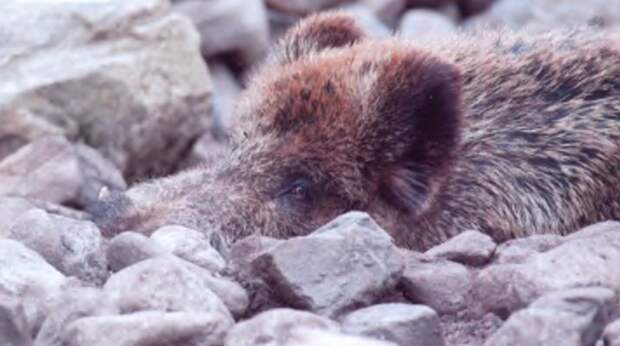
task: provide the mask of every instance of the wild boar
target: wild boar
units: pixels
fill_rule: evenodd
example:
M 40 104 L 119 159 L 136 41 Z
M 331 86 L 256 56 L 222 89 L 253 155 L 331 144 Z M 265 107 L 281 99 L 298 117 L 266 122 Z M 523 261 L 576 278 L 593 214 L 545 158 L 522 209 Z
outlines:
M 216 230 L 229 242 L 255 233 L 284 238 L 308 233 L 349 209 L 366 211 L 393 236 L 398 245 L 423 250 L 466 229 L 478 229 L 499 241 L 536 233 L 566 234 L 596 221 L 620 217 L 620 36 L 602 32 L 576 31 L 535 36 L 524 33 L 461 34 L 447 38 L 435 37 L 424 42 L 411 42 L 397 39 L 377 40 L 368 38 L 348 15 L 336 12 L 310 16 L 288 32 L 250 80 L 237 108 L 238 125 L 233 132 L 231 149 L 213 164 L 134 186 L 127 193 L 108 197 L 92 213 L 107 236 L 126 230 L 149 232 L 164 224 L 180 224 L 200 230 Z

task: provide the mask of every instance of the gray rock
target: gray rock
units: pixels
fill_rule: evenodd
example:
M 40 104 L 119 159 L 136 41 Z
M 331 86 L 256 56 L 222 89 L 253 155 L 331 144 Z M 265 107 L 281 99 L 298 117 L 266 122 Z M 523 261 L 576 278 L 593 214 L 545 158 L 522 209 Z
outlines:
M 376 15 L 370 7 L 360 3 L 354 3 L 352 4 L 347 4 L 341 7 L 341 9 L 352 16 L 355 20 L 357 25 L 368 35 L 373 38 L 386 38 L 391 35 L 391 31 Z
M 70 203 L 78 206 L 87 207 L 98 200 L 99 191 L 103 188 L 113 191 L 125 190 L 126 186 L 124 179 L 116 167 L 106 160 L 95 150 L 82 144 L 73 145 L 63 137 L 55 137 L 47 136 L 39 139 L 23 147 L 0 162 L 0 179 L 8 183 L 0 185 L 0 196 L 18 196 L 37 199 L 55 203 Z
M 620 23 L 620 3 L 616 0 L 594 0 L 586 2 L 576 1 L 536 0 L 499 0 L 494 2 L 490 9 L 483 14 L 472 19 L 467 25 L 476 28 L 501 27 L 516 29 L 526 27 L 532 31 L 541 32 L 560 27 L 570 28 L 587 25 L 609 27 Z
M 605 346 L 620 346 L 620 319 L 618 319 L 613 322 L 607 325 L 604 330 L 602 336 L 602 341 Z
M 250 300 L 250 305 L 248 308 L 248 313 L 252 314 L 276 307 L 283 305 L 278 301 L 276 292 L 260 278 L 259 274 L 254 271 L 251 262 L 264 253 L 269 249 L 284 242 L 284 240 L 261 236 L 249 236 L 234 243 L 231 247 L 228 255 L 226 272 L 240 282 L 249 294 Z
M 605 326 L 618 311 L 615 294 L 612 290 L 599 287 L 573 289 L 552 293 L 542 297 L 535 301 L 527 308 L 514 313 L 499 330 L 486 341 L 485 345 L 491 346 L 514 345 L 564 345 L 569 346 L 594 345 L 601 334 Z
M 191 18 L 201 35 L 201 47 L 203 55 L 210 57 L 227 53 L 235 53 L 244 65 L 248 65 L 256 62 L 266 54 L 269 44 L 269 29 L 265 7 L 262 0 L 185 0 L 174 3 L 174 10 Z
M 480 266 L 489 261 L 497 245 L 492 238 L 487 235 L 477 231 L 470 230 L 461 233 L 452 238 L 447 241 L 428 250 L 425 254 L 432 257 L 443 258 L 453 261 L 474 266 Z
M 22 306 L 18 297 L 6 296 L 0 293 L 0 345 L 15 346 L 32 346 L 32 339 L 30 335 L 30 329 L 27 323 Z
M 68 325 L 64 337 L 64 346 L 81 346 L 85 345 L 96 346 L 148 346 L 171 345 L 203 346 L 220 345 L 227 330 L 233 325 L 228 317 L 215 313 L 195 313 L 175 312 L 145 311 L 117 316 L 102 316 L 81 318 Z
M 98 289 L 90 287 L 84 287 L 79 285 L 65 289 L 55 305 L 51 308 L 49 313 L 36 336 L 34 346 L 63 346 L 63 334 L 67 326 L 72 322 L 83 317 L 103 315 L 113 315 L 119 313 L 118 309 L 102 291 Z
M 201 313 L 206 312 L 216 312 L 231 318 L 227 306 L 232 310 L 238 311 L 245 301 L 247 305 L 247 299 L 242 288 L 232 282 L 213 277 L 211 273 L 195 265 L 171 255 L 165 255 L 139 262 L 112 275 L 104 286 L 104 292 L 108 294 L 124 313 L 146 310 L 180 311 Z
M 388 234 L 377 225 L 366 213 L 350 212 L 335 219 L 308 236 L 293 238 L 268 250 L 252 262 L 254 269 L 278 294 L 290 306 L 310 310 L 323 315 L 334 316 L 343 313 L 352 308 L 371 304 L 379 297 L 392 289 L 401 277 L 403 266 L 402 259 Z
M 435 11 L 423 9 L 408 10 L 402 17 L 399 27 L 399 33 L 401 37 L 414 39 L 424 36 L 449 35 L 456 32 L 456 25 L 450 18 Z
M 73 140 L 80 140 L 98 150 L 132 180 L 136 177 L 164 173 L 173 167 L 195 138 L 210 127 L 210 107 L 211 83 L 199 50 L 199 36 L 189 19 L 177 14 L 171 14 L 167 0 L 110 1 L 35 3 L 27 5 L 4 1 L 0 6 L 4 19 L 0 24 L 3 42 L 0 64 L 0 142 L 6 138 L 16 138 L 25 143 L 48 134 L 63 135 Z
M 507 317 L 509 313 L 524 307 L 539 297 L 550 292 L 571 288 L 598 285 L 604 286 L 616 290 L 620 290 L 620 226 L 614 232 L 609 230 L 614 228 L 605 223 L 587 227 L 587 235 L 577 235 L 552 249 L 546 252 L 532 255 L 522 263 L 492 265 L 479 272 L 474 280 L 475 284 L 473 291 L 477 301 L 481 302 L 484 309 Z M 602 228 L 606 231 L 600 232 L 595 231 Z
M 149 237 L 162 249 L 179 257 L 214 273 L 222 272 L 226 266 L 226 262 L 219 252 L 213 248 L 205 235 L 199 232 L 183 226 L 175 225 L 161 227 Z
M 306 329 L 297 329 L 290 338 L 288 343 L 274 344 L 280 346 L 315 346 L 319 345 L 360 346 L 398 346 L 391 342 L 376 340 L 377 339 L 353 336 L 322 330 Z
M 406 298 L 413 302 L 430 306 L 440 314 L 457 312 L 466 309 L 472 285 L 471 273 L 464 265 L 451 261 L 440 259 L 432 259 L 426 256 L 410 252 L 402 251 L 405 255 L 405 269 L 399 286 Z
M 103 245 L 103 239 L 97 226 L 89 221 L 74 220 L 63 216 L 50 214 L 40 209 L 33 209 L 21 216 L 10 229 L 8 237 L 21 242 L 38 253 L 48 262 L 64 274 L 68 276 L 75 276 L 84 281 L 96 284 L 103 284 L 108 275 L 107 262 Z
M 316 315 L 308 312 L 295 310 L 286 308 L 274 309 L 259 314 L 246 321 L 241 322 L 234 326 L 228 334 L 225 343 L 226 346 L 270 346 L 289 345 L 292 337 L 294 333 L 297 329 L 306 328 L 314 330 L 324 330 L 337 332 L 341 329 L 337 323 L 327 318 Z
M 427 306 L 395 303 L 372 306 L 355 311 L 344 317 L 342 321 L 343 332 L 394 342 L 400 346 L 444 346 L 440 322 L 436 312 Z
M 4 181 L 0 186 L 0 196 L 18 196 L 39 199 L 57 203 L 67 202 L 76 199 L 79 194 L 82 183 L 82 177 L 79 160 L 72 145 L 65 139 L 61 137 L 45 137 L 21 148 L 17 151 L 0 162 L 0 180 Z M 0 99 L 0 114 L 2 105 Z
M 141 261 L 164 254 L 169 253 L 157 243 L 144 235 L 136 232 L 127 231 L 121 233 L 113 238 L 108 245 L 106 254 L 109 267 L 114 272 L 116 272 Z
M 0 197 L 0 238 L 3 238 L 7 236 L 11 227 L 20 216 L 31 210 L 36 208 L 33 204 L 26 200 L 22 198 L 16 197 Z
M 82 182 L 77 197 L 72 201 L 75 205 L 80 206 L 85 208 L 94 204 L 100 199 L 100 195 L 103 189 L 109 192 L 126 190 L 127 185 L 121 173 L 114 164 L 107 160 L 96 150 L 84 144 L 78 143 L 74 149 L 79 161 L 80 171 L 82 178 Z
M 547 251 L 561 244 L 565 240 L 562 236 L 550 234 L 540 234 L 523 238 L 513 239 L 499 245 L 495 252 L 493 262 L 494 264 L 515 263 L 521 263 L 527 260 L 531 256 L 535 254 Z
M 381 20 L 386 24 L 392 27 L 396 26 L 398 20 L 405 9 L 406 1 L 404 0 L 362 0 L 361 3 L 369 7 L 374 14 Z
M 214 129 L 216 132 L 216 136 L 221 137 L 226 136 L 235 122 L 234 109 L 242 89 L 240 84 L 230 68 L 220 61 L 209 61 L 209 69 L 211 73 L 214 89 Z
M 16 241 L 7 239 L 0 239 L 0 294 L 10 297 L 18 298 L 21 303 L 30 335 L 34 335 L 60 295 L 67 280 L 62 274 L 44 260 L 37 253 Z
M 289 14 L 304 15 L 324 9 L 349 1 L 350 0 L 265 0 L 266 4 L 270 7 L 279 11 Z

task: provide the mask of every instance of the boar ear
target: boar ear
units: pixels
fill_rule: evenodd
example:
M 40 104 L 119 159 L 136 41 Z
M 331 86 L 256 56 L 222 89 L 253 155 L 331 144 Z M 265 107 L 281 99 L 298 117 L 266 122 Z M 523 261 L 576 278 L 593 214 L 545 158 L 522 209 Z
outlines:
M 287 64 L 298 60 L 303 57 L 319 52 L 326 49 L 340 47 L 353 44 L 359 41 L 364 37 L 364 33 L 356 24 L 354 18 L 340 11 L 332 11 L 319 14 L 312 15 L 302 20 L 293 28 L 289 30 L 273 49 L 273 53 L 270 57 L 271 62 L 279 64 Z
M 462 78 L 459 70 L 456 66 L 410 48 L 395 48 L 382 56 L 370 101 L 372 112 L 372 129 L 366 133 L 372 133 L 376 143 L 375 150 L 381 171 L 379 173 L 379 191 L 381 196 L 394 206 L 415 214 L 423 212 L 432 201 L 452 166 L 460 140 L 462 106 L 461 101 Z

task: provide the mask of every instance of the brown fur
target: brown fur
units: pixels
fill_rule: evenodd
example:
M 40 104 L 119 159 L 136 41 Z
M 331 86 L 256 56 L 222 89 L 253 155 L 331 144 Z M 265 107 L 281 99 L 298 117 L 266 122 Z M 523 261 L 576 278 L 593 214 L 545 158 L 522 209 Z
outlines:
M 444 41 L 408 42 L 397 40 L 375 41 L 367 39 L 348 16 L 334 13 L 310 17 L 287 34 L 250 82 L 238 107 L 239 122 L 231 151 L 213 167 L 200 168 L 137 186 L 101 205 L 93 214 L 108 234 L 128 229 L 149 231 L 165 223 L 177 223 L 200 229 L 217 229 L 230 241 L 258 232 L 279 237 L 306 234 L 341 213 L 353 209 L 368 211 L 401 245 L 422 250 L 466 229 L 478 229 L 500 240 L 536 233 L 568 233 L 593 222 L 611 218 L 620 219 L 620 41 L 617 36 L 591 32 L 553 33 L 542 37 L 505 33 L 462 35 Z

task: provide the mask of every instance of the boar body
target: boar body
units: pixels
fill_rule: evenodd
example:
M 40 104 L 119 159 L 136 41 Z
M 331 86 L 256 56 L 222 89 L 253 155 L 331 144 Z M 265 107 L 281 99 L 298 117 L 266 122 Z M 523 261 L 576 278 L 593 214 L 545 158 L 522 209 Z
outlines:
M 126 194 L 109 197 L 92 212 L 108 236 L 124 230 L 151 231 L 164 224 L 181 224 L 201 230 L 217 230 L 228 242 L 256 233 L 279 237 L 307 234 L 339 214 L 351 210 L 365 210 L 403 246 L 423 250 L 467 229 L 478 229 L 499 241 L 536 233 L 566 234 L 599 220 L 620 219 L 620 35 L 602 32 L 576 31 L 532 36 L 528 34 L 501 32 L 457 35 L 451 38 L 414 42 L 392 39 L 379 41 L 367 38 L 350 17 L 339 13 L 311 16 L 289 31 L 254 75 L 237 108 L 238 123 L 232 136 L 230 151 L 211 164 L 133 187 Z

